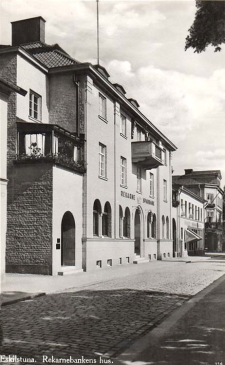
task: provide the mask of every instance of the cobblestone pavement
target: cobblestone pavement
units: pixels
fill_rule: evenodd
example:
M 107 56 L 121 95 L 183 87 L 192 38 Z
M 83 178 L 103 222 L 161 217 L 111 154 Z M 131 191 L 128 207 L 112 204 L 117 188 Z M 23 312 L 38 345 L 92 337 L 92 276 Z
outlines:
M 7 355 L 11 354 L 23 357 L 33 357 L 37 360 L 37 364 L 42 363 L 42 356 L 58 358 L 70 358 L 77 359 L 82 356 L 93 359 L 103 355 L 115 357 L 132 342 L 149 331 L 166 317 L 169 313 L 182 304 L 192 295 L 198 292 L 225 273 L 225 265 L 212 263 L 196 263 L 192 264 L 180 263 L 169 263 L 165 262 L 160 265 L 143 265 L 142 272 L 132 274 L 132 268 L 129 276 L 91 285 L 84 290 L 76 291 L 70 290 L 64 293 L 58 293 L 13 304 L 3 307 L 1 311 L 4 336 L 3 345 L 1 349 L 1 354 Z

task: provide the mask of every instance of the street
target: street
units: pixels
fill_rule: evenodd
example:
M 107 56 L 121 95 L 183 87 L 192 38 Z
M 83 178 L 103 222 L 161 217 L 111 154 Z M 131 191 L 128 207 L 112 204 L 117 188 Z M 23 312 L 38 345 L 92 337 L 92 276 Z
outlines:
M 4 336 L 1 354 L 34 359 L 39 363 L 43 363 L 43 355 L 48 363 L 54 363 L 54 358 L 73 359 L 78 359 L 82 357 L 98 361 L 101 355 L 101 360 L 115 358 L 134 342 L 157 326 L 176 309 L 180 307 L 192 297 L 220 277 L 225 274 L 225 267 L 224 263 L 202 262 L 165 262 L 161 261 L 139 265 L 140 266 L 130 265 L 129 270 L 125 268 L 123 277 L 111 276 L 107 281 L 107 271 L 103 282 L 92 283 L 84 289 L 80 288 L 65 290 L 60 293 L 56 293 L 4 306 L 1 311 Z

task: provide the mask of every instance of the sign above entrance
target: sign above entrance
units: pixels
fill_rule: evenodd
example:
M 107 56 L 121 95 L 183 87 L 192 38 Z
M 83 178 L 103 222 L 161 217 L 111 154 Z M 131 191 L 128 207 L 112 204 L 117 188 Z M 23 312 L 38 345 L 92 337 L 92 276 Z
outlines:
M 124 198 L 128 198 L 134 200 L 135 200 L 135 195 L 133 194 L 131 194 L 127 192 L 121 191 L 121 196 L 126 197 Z

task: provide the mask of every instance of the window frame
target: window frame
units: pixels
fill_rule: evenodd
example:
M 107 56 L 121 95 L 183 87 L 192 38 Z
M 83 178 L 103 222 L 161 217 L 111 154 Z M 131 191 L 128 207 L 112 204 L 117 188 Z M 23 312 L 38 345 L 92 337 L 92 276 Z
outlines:
M 127 187 L 127 159 L 122 156 L 120 156 L 120 180 L 121 186 L 126 187 Z
M 150 197 L 153 198 L 154 198 L 154 174 L 150 172 L 149 174 L 150 182 Z
M 167 180 L 163 179 L 163 201 L 166 202 L 167 202 Z
M 104 120 L 107 121 L 107 99 L 103 94 L 99 92 L 99 117 Z
M 122 137 L 127 137 L 127 119 L 125 115 L 121 113 L 120 118 L 120 135 L 124 136 Z M 124 124 L 123 122 L 124 120 Z
M 140 193 L 141 195 L 142 191 L 142 170 L 140 166 L 137 166 L 137 193 Z
M 99 174 L 99 178 L 107 179 L 107 147 L 103 144 L 99 142 Z M 104 153 L 101 152 L 101 149 L 103 149 Z M 103 167 L 102 169 L 102 165 L 103 163 Z M 103 174 L 102 172 L 103 170 Z
M 31 89 L 29 91 L 29 118 L 33 119 L 33 120 L 41 122 L 42 120 L 42 96 L 37 93 Z M 37 110 L 35 110 L 35 105 L 37 105 Z M 37 100 L 37 102 L 35 102 L 34 98 L 38 99 Z M 35 114 L 35 113 L 37 113 L 36 117 Z

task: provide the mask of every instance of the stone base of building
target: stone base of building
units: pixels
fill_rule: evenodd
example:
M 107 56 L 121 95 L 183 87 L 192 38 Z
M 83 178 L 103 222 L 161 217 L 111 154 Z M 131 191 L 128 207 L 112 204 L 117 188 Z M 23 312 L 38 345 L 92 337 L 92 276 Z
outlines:
M 7 264 L 6 267 L 6 273 L 10 273 L 27 274 L 49 275 L 52 275 L 52 270 L 51 266 L 45 265 L 26 265 L 20 264 L 22 265 L 17 265 Z

